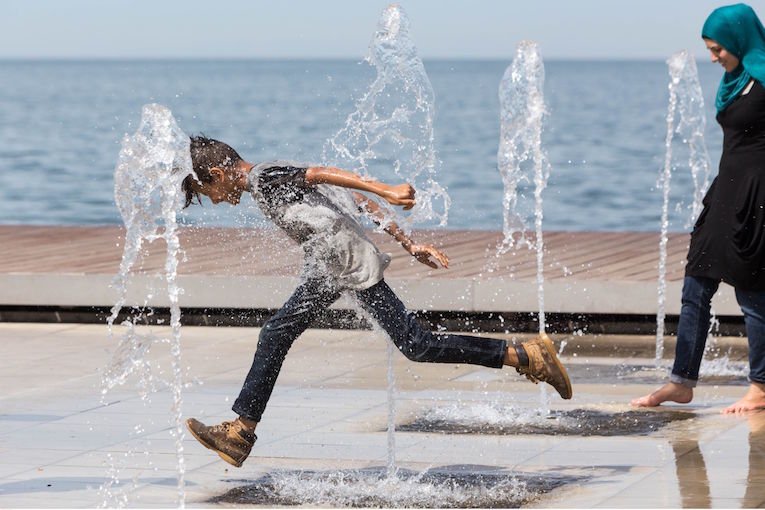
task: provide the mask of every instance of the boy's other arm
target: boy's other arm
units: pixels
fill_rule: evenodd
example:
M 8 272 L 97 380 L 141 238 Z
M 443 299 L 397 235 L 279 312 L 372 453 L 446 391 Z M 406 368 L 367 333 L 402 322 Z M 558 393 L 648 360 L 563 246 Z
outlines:
M 306 171 L 305 181 L 308 185 L 327 184 L 364 191 L 371 192 L 383 198 L 392 205 L 402 206 L 407 211 L 415 205 L 415 190 L 408 184 L 390 185 L 362 177 L 351 172 L 332 167 L 309 167 Z
M 441 264 L 444 268 L 448 268 L 449 260 L 446 255 L 431 245 L 415 244 L 395 222 L 386 219 L 378 204 L 361 193 L 354 192 L 353 196 L 359 208 L 369 216 L 376 224 L 381 225 L 386 221 L 384 230 L 401 244 L 403 248 L 413 256 L 420 262 L 433 268 L 438 268 L 438 265 L 430 258 L 432 257 Z

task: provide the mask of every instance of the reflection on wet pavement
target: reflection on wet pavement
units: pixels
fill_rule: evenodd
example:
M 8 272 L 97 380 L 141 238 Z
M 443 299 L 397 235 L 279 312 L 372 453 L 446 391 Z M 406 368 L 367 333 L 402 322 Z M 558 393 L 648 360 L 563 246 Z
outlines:
M 707 475 L 706 465 L 697 440 L 689 439 L 680 439 L 671 441 L 675 457 L 676 470 L 683 508 L 709 508 L 711 504 L 710 490 Z
M 678 486 L 683 508 L 707 508 L 721 506 L 715 502 L 731 500 L 738 488 L 734 476 L 723 485 L 725 491 L 711 491 L 709 471 L 721 467 L 715 461 L 715 457 L 711 456 L 705 461 L 698 439 L 677 437 L 669 440 L 674 453 Z M 749 447 L 745 493 L 742 498 L 733 498 L 739 501 L 742 508 L 757 508 L 765 504 L 765 412 L 754 412 L 745 417 L 749 426 L 748 443 Z M 719 447 L 736 449 L 735 445 L 726 444 L 721 440 Z M 730 469 L 730 474 L 735 475 L 738 470 Z M 743 457 L 738 464 L 743 467 Z
M 750 429 L 749 436 L 749 449 L 747 483 L 744 499 L 742 503 L 742 507 L 762 507 L 765 502 L 765 410 L 751 414 L 748 419 Z

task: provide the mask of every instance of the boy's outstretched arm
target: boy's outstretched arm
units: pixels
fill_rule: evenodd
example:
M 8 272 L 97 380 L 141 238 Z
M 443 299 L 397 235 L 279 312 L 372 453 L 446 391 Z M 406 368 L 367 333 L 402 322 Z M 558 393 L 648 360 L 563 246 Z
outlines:
M 310 185 L 327 184 L 364 191 L 371 192 L 383 198 L 392 205 L 401 206 L 406 210 L 411 209 L 415 204 L 415 190 L 408 184 L 390 185 L 362 177 L 351 172 L 332 167 L 309 167 L 306 171 L 306 183 Z
M 385 231 L 401 243 L 402 247 L 420 262 L 433 268 L 438 268 L 438 265 L 430 258 L 432 257 L 441 264 L 444 268 L 448 268 L 449 260 L 446 255 L 431 245 L 417 244 L 413 243 L 394 221 L 387 221 L 384 227 Z M 381 225 L 386 219 L 377 203 L 360 193 L 354 192 L 353 196 L 360 209 L 365 212 L 376 224 Z

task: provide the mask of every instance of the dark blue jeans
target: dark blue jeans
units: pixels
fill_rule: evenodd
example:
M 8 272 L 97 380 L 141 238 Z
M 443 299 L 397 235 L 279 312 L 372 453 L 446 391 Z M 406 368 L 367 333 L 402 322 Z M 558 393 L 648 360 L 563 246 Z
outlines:
M 700 277 L 686 276 L 683 283 L 681 312 L 679 320 L 674 366 L 670 377 L 670 381 L 691 387 L 695 387 L 697 383 L 710 323 L 711 300 L 720 285 L 718 280 Z M 749 347 L 750 381 L 765 383 L 765 291 L 747 291 L 735 288 L 737 301 L 744 315 Z
M 323 280 L 310 280 L 300 285 L 281 309 L 267 321 L 261 330 L 253 362 L 242 389 L 232 408 L 238 415 L 259 422 L 269 399 L 285 357 L 294 340 L 325 310 L 341 295 Z M 384 281 L 381 281 L 370 288 L 356 292 L 359 303 L 386 332 L 398 348 L 408 359 L 418 362 L 449 363 L 464 363 L 499 368 L 503 365 L 507 345 L 504 340 L 448 334 L 436 334 L 422 328 Z

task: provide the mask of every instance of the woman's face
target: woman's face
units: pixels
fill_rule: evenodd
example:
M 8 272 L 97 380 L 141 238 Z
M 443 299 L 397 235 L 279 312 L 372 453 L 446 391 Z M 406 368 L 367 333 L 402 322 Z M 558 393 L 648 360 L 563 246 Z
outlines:
M 733 72 L 739 65 L 739 59 L 735 56 L 727 51 L 724 47 L 714 40 L 704 38 L 704 40 L 707 48 L 710 52 L 712 62 L 716 62 L 722 65 L 726 72 Z

